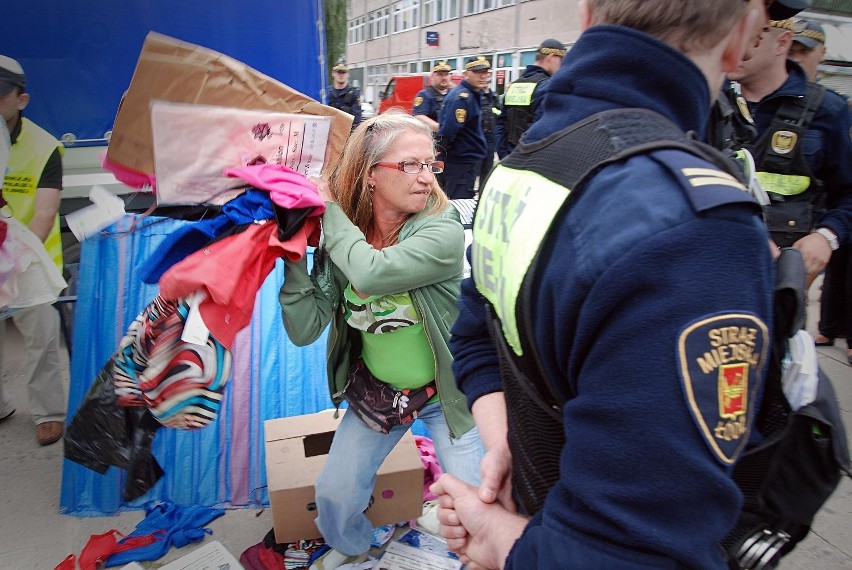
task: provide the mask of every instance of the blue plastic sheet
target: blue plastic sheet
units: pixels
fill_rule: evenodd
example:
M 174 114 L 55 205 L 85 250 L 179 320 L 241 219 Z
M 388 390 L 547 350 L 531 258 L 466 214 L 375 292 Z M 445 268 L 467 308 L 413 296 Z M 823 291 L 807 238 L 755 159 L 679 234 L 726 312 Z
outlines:
M 183 505 L 234 507 L 268 505 L 263 438 L 263 422 L 268 419 L 316 412 L 332 406 L 328 393 L 325 369 L 326 334 L 308 347 L 297 348 L 289 340 L 282 326 L 277 296 L 285 275 L 280 261 L 258 293 L 251 324 L 237 335 L 233 347 L 233 370 L 218 419 L 204 429 L 189 431 L 161 428 L 152 445 L 154 454 L 166 474 L 147 494 L 130 504 L 121 501 L 125 472 L 111 467 L 104 476 L 70 461 L 64 460 L 60 506 L 61 513 L 79 516 L 109 515 L 124 510 L 140 509 L 152 502 L 166 501 Z M 75 311 L 68 414 L 72 417 L 96 375 L 115 350 L 130 323 L 157 293 L 157 287 L 141 283 L 135 269 L 153 253 L 164 237 L 186 222 L 165 218 L 128 215 L 103 232 L 82 244 L 77 304 Z
M 207 0 L 87 0 L 83 2 L 61 2 L 57 0 L 29 0 L 3 2 L 4 22 L 16 29 L 0 35 L 0 53 L 17 59 L 26 71 L 31 101 L 25 114 L 59 139 L 66 133 L 91 144 L 104 144 L 103 139 L 112 128 L 121 97 L 129 85 L 146 33 L 154 31 L 223 53 L 319 101 L 327 85 L 325 67 L 319 64 L 324 54 L 323 7 L 321 0 L 282 1 L 278 0 L 245 0 L 241 2 L 211 2 Z

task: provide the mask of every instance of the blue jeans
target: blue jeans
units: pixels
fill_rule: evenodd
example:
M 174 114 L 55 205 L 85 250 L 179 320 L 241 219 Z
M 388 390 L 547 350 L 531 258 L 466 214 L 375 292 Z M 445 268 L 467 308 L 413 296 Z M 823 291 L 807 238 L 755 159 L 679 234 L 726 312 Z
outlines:
M 326 463 L 316 483 L 317 526 L 328 545 L 348 555 L 359 555 L 369 550 L 373 526 L 364 513 L 375 485 L 378 469 L 393 448 L 408 430 L 411 424 L 394 427 L 389 434 L 382 434 L 371 429 L 353 413 L 345 413 L 336 431 Z M 456 439 L 452 439 L 439 403 L 433 402 L 425 406 L 418 417 L 425 423 L 430 432 L 438 459 L 443 470 L 473 485 L 480 485 L 480 464 L 484 450 L 476 427 Z

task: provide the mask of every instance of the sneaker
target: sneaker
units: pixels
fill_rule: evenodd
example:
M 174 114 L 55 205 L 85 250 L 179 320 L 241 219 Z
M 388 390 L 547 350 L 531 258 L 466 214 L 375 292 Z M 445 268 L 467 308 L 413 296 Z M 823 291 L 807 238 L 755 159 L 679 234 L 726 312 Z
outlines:
M 332 548 L 314 561 L 309 568 L 309 570 L 332 570 L 344 565 L 361 562 L 366 560 L 366 554 L 350 556 Z
M 0 423 L 1 423 L 10 418 L 16 411 L 17 410 L 13 408 L 13 409 L 1 417 L 0 418 Z
M 64 424 L 60 421 L 48 421 L 36 425 L 36 434 L 37 440 L 40 445 L 48 445 L 56 442 L 63 436 L 64 430 Z

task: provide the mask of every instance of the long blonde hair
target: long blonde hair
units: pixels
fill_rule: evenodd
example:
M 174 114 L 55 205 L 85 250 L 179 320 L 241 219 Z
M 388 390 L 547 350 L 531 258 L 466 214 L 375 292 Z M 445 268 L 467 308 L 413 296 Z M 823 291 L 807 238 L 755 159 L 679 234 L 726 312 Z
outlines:
M 343 211 L 349 218 L 365 235 L 369 235 L 373 224 L 374 214 L 368 183 L 370 169 L 381 160 L 398 135 L 406 131 L 420 132 L 432 139 L 432 131 L 423 123 L 407 114 L 386 112 L 362 122 L 351 134 L 346 143 L 340 160 L 331 175 L 329 182 L 330 190 Z M 449 201 L 437 182 L 433 181 L 425 213 L 433 214 L 444 212 Z M 401 226 L 394 231 L 394 239 L 398 236 Z

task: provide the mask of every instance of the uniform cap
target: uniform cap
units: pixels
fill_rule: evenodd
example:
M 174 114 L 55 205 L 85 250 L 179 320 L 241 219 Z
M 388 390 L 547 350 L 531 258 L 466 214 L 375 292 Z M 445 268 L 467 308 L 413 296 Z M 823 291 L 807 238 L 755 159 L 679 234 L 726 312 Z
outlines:
M 563 58 L 567 52 L 563 43 L 553 38 L 550 38 L 543 41 L 537 50 L 538 53 L 546 55 L 555 55 Z
M 465 66 L 465 70 L 470 71 L 480 71 L 490 69 L 491 65 L 489 61 L 482 56 L 478 56 L 468 62 L 467 62 Z
M 445 61 L 441 61 L 436 64 L 432 67 L 432 72 L 450 72 L 452 69 L 450 65 Z
M 811 0 L 774 0 L 768 9 L 768 13 L 771 20 L 784 20 L 793 17 L 801 11 L 811 6 Z
M 340 63 L 336 65 L 332 68 L 333 73 L 334 72 L 348 72 L 349 68 L 345 65 L 347 64 Z
M 794 23 L 794 32 L 793 41 L 798 42 L 810 49 L 817 47 L 820 44 L 825 44 L 826 40 L 825 32 L 822 26 L 815 22 L 807 20 L 801 20 Z
M 786 19 L 782 20 L 770 20 L 769 25 L 771 27 L 792 31 L 794 31 L 794 23 L 792 19 Z
M 26 82 L 26 77 L 23 69 L 19 62 L 5 55 L 0 55 L 0 96 L 5 96 L 15 87 L 25 88 Z

